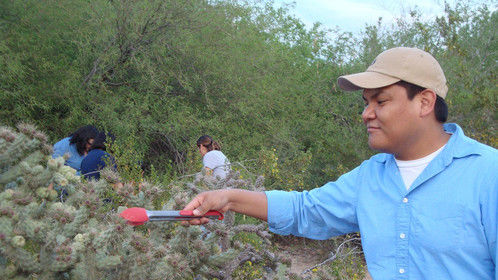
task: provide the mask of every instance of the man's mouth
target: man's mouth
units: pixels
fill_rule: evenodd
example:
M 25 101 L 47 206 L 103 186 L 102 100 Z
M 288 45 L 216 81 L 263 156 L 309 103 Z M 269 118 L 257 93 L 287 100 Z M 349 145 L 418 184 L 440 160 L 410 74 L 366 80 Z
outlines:
M 376 126 L 368 125 L 367 128 L 367 132 L 369 133 L 374 132 L 380 130 L 380 127 Z

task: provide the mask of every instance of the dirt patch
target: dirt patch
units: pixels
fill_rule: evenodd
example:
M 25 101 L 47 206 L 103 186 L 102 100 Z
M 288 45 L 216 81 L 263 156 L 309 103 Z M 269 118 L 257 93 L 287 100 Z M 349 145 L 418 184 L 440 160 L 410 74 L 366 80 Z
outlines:
M 313 267 L 321 263 L 330 257 L 330 253 L 336 251 L 338 244 L 340 244 L 341 240 L 332 240 L 320 241 L 297 237 L 289 236 L 281 236 L 275 235 L 273 242 L 277 247 L 278 252 L 287 258 L 291 260 L 291 272 L 301 276 L 304 271 Z M 365 268 L 363 280 L 372 280 L 368 272 Z
M 295 273 L 299 275 L 306 270 L 320 263 L 325 260 L 328 256 L 322 256 L 322 254 L 317 254 L 316 250 L 302 247 L 297 248 L 290 246 L 287 247 L 281 248 L 282 252 L 286 252 L 287 257 L 291 259 L 291 272 Z
M 279 252 L 291 260 L 291 272 L 301 275 L 302 272 L 322 262 L 327 259 L 330 253 L 334 249 L 332 243 L 328 241 L 317 241 L 304 238 L 289 236 L 284 237 L 280 236 L 275 236 L 274 244 L 276 244 Z

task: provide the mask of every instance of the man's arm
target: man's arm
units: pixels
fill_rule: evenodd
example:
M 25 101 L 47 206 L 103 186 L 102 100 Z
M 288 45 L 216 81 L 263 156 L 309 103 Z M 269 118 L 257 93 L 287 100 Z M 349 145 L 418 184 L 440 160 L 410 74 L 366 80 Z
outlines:
M 356 204 L 359 185 L 358 181 L 360 169 L 359 167 L 344 175 L 334 182 L 330 182 L 319 188 L 308 191 L 299 192 L 269 191 L 264 193 L 233 189 L 227 190 L 219 190 L 202 193 L 195 197 L 183 210 L 193 210 L 195 215 L 202 215 L 211 209 L 223 212 L 230 210 L 268 221 L 270 230 L 275 233 L 285 235 L 289 234 L 316 239 L 327 239 L 336 235 L 358 231 L 358 223 L 356 215 Z M 195 225 L 203 224 L 208 222 L 208 218 L 202 218 L 183 223 Z
M 198 195 L 188 204 L 187 204 L 183 210 L 193 210 L 195 215 L 202 215 L 210 210 L 217 210 L 223 212 L 230 210 L 239 213 L 254 217 L 266 221 L 267 219 L 267 199 L 265 193 L 236 189 L 226 189 L 224 190 L 216 190 L 202 193 Z M 202 218 L 189 221 L 188 223 L 194 225 L 204 224 L 208 222 L 209 218 Z

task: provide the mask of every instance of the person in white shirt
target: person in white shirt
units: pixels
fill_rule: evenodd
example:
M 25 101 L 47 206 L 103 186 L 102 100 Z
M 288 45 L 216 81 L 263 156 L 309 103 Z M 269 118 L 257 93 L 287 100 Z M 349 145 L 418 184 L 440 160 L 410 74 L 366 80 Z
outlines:
M 230 163 L 226 156 L 221 152 L 221 146 L 208 135 L 202 135 L 197 141 L 197 145 L 201 154 L 203 158 L 203 164 L 206 174 L 212 175 L 221 179 L 225 179 L 228 174 L 230 170 Z

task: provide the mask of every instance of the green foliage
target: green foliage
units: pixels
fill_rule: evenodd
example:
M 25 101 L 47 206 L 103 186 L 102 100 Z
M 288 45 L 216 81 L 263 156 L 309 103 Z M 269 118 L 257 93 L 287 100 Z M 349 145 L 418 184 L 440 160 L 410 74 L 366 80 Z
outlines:
M 285 8 L 275 9 L 271 2 L 207 1 L 85 1 L 81 0 L 45 1 L 24 1 L 2 1 L 0 6 L 0 123 L 14 125 L 21 120 L 32 122 L 45 129 L 54 142 L 84 124 L 94 123 L 117 135 L 122 176 L 137 181 L 150 172 L 150 166 L 167 181 L 199 170 L 194 141 L 202 134 L 209 134 L 222 141 L 224 153 L 234 162 L 261 162 L 274 147 L 278 152 L 279 178 L 274 174 L 267 178 L 266 187 L 289 189 L 309 189 L 334 179 L 374 153 L 368 149 L 360 114 L 363 106 L 359 95 L 339 92 L 334 81 L 339 75 L 364 70 L 379 52 L 393 46 L 415 46 L 433 53 L 445 69 L 450 89 L 447 101 L 450 108 L 450 120 L 460 123 L 468 134 L 496 148 L 496 63 L 497 53 L 496 30 L 497 12 L 486 6 L 472 8 L 465 2 L 446 6 L 445 15 L 430 21 L 415 9 L 389 26 L 382 22 L 366 27 L 360 36 L 338 30 L 327 30 L 318 24 L 309 29 Z M 252 164 L 252 174 L 268 174 L 270 166 Z M 146 174 L 140 174 L 138 163 L 145 168 Z
M 285 161 L 279 161 L 276 148 L 268 151 L 261 151 L 258 164 L 261 166 L 266 182 L 265 184 L 267 188 L 276 188 L 288 190 L 302 190 L 306 188 L 305 183 L 306 178 L 309 174 L 309 169 L 311 162 L 311 152 L 300 152 L 293 158 L 288 159 Z
M 251 261 L 247 261 L 235 274 L 234 272 L 234 278 L 237 279 L 261 279 L 264 275 L 263 271 L 264 271 L 262 267 L 255 267 Z
M 365 279 L 366 267 L 363 261 L 363 256 L 353 255 L 347 255 L 340 259 L 334 261 L 329 265 L 320 269 L 313 271 L 313 276 L 309 279 L 327 279 L 350 280 L 360 280 Z
M 128 137 L 119 139 L 115 141 L 109 146 L 109 150 L 115 159 L 115 163 L 118 171 L 125 181 L 129 182 L 133 182 L 136 186 L 140 185 L 144 179 L 144 172 L 142 168 L 142 160 L 143 156 L 140 152 L 135 150 L 133 146 L 137 142 L 136 137 L 130 136 Z

